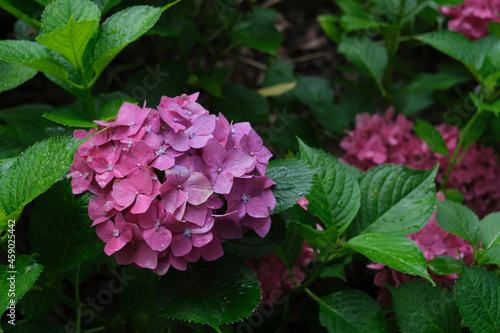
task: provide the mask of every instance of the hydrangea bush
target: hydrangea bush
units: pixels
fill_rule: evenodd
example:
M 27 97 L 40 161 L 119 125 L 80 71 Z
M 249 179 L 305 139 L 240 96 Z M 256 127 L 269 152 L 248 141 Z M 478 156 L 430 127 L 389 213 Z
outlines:
M 500 23 L 496 1 L 377 1 L 295 2 L 231 0 L 174 1 L 160 7 L 144 0 L 21 0 L 0 2 L 3 37 L 0 44 L 0 244 L 3 255 L 0 261 L 0 331 L 10 333 L 41 332 L 289 332 L 497 332 L 500 325 L 500 179 L 498 140 L 500 136 Z

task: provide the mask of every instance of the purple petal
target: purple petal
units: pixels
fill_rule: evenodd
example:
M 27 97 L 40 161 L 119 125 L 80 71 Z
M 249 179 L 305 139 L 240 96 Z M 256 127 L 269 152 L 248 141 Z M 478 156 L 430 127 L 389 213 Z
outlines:
M 249 216 L 256 218 L 264 218 L 269 216 L 268 212 L 268 208 L 266 203 L 262 198 L 258 197 L 252 197 L 247 201 L 246 206 L 246 210 Z
M 201 204 L 207 200 L 214 191 L 208 180 L 202 173 L 198 172 L 192 172 L 188 180 L 184 184 L 185 188 L 184 190 L 188 195 L 188 203 L 193 205 L 197 205 Z
M 223 161 L 226 156 L 226 151 L 223 146 L 218 143 L 215 139 L 209 139 L 206 144 L 203 150 L 203 159 L 206 164 L 216 169 L 222 166 Z
M 219 237 L 215 238 L 208 244 L 202 248 L 201 249 L 201 253 L 203 258 L 207 261 L 211 261 L 215 260 L 219 258 L 224 254 L 222 246 Z
M 193 234 L 191 237 L 192 241 L 192 245 L 195 247 L 202 247 L 208 244 L 213 239 L 213 235 L 212 232 L 206 232 L 208 233 L 200 234 Z

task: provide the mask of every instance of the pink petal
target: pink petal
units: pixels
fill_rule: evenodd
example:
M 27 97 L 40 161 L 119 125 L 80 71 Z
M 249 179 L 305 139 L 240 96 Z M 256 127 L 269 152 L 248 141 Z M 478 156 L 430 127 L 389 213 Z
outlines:
M 193 172 L 187 181 L 184 183 L 185 189 L 184 191 L 188 194 L 188 203 L 193 205 L 197 205 L 201 204 L 207 200 L 214 191 L 208 180 L 202 173 L 198 172 Z
M 98 225 L 96 229 L 96 232 L 98 236 L 102 241 L 107 243 L 108 241 L 114 237 L 114 231 L 116 228 L 113 222 L 109 220 L 105 222 Z
M 187 254 L 191 251 L 192 247 L 192 243 L 190 238 L 182 234 L 181 234 L 174 236 L 172 240 L 171 245 L 172 254 L 177 257 L 179 257 L 183 256 Z
M 137 255 L 134 262 L 136 264 L 140 267 L 145 268 L 153 269 L 157 267 L 158 252 L 155 251 L 150 248 L 147 243 L 143 242 L 137 242 Z
M 131 205 L 134 202 L 136 195 L 135 193 L 136 191 L 135 187 L 132 181 L 128 179 L 123 180 L 113 184 L 113 189 L 111 195 L 114 199 L 120 206 L 127 207 Z
M 252 217 L 257 218 L 264 218 L 269 216 L 268 212 L 268 208 L 266 203 L 262 198 L 258 197 L 252 197 L 247 201 L 246 206 L 246 210 L 248 214 Z
M 213 235 L 212 232 L 206 232 L 208 233 L 200 234 L 193 234 L 191 235 L 192 243 L 193 246 L 198 248 L 204 246 L 209 243 L 213 239 Z
M 171 243 L 172 239 L 171 231 L 163 227 L 161 227 L 157 230 L 154 228 L 149 229 L 144 231 L 143 234 L 144 239 L 149 246 L 150 246 L 152 250 L 158 251 L 162 251 L 166 249 Z
M 207 261 L 211 261 L 215 260 L 219 258 L 224 254 L 222 246 L 220 241 L 218 238 L 214 238 L 211 242 L 202 248 L 201 249 L 201 253 L 203 258 Z
M 127 242 L 126 242 L 120 237 L 112 237 L 107 243 L 104 249 L 104 252 L 109 256 L 124 247 Z
M 148 208 L 149 208 L 153 198 L 151 196 L 147 195 L 139 194 L 137 197 L 136 201 L 132 208 L 130 212 L 133 214 L 140 214 L 146 212 Z

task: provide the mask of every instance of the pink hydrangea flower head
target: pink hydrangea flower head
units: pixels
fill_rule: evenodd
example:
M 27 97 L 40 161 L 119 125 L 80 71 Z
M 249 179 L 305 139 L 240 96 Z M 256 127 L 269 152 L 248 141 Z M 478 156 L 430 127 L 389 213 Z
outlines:
M 104 130 L 80 146 L 76 153 L 70 174 L 73 193 L 78 194 L 88 191 L 97 195 L 89 200 L 88 211 L 99 238 L 106 243 L 105 250 L 106 254 L 115 256 L 117 263 L 150 269 L 162 276 L 171 268 L 185 270 L 188 263 L 200 260 L 212 261 L 223 256 L 222 242 L 243 237 L 244 232 L 253 228 L 263 238 L 270 229 L 270 213 L 277 203 L 270 188 L 275 183 L 264 175 L 271 155 L 249 123 L 232 124 L 221 114 L 217 117 L 197 103 L 198 93 L 171 98 L 164 96 L 157 110 L 125 102 L 120 109 L 115 121 L 96 121 L 98 128 L 87 131 L 75 130 L 74 137 L 84 138 Z
M 496 0 L 467 0 L 460 5 L 453 7 L 440 7 L 440 13 L 450 17 L 448 24 L 448 29 L 459 32 L 471 40 L 479 39 L 489 34 L 488 28 L 488 24 L 492 22 L 500 22 L 500 1 Z

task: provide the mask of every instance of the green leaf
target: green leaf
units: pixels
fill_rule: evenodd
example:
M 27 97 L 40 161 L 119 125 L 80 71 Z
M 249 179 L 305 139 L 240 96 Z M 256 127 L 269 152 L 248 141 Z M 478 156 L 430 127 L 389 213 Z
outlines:
M 0 179 L 4 177 L 3 176 L 10 167 L 14 162 L 16 158 L 15 157 L 13 158 L 8 158 L 0 159 Z M 1 209 L 1 204 L 0 207 Z
M 317 171 L 317 169 L 312 168 L 303 162 L 297 159 L 287 159 L 283 160 L 279 160 L 271 161 L 267 167 L 266 175 L 277 184 L 273 190 L 277 203 L 276 207 L 271 214 L 275 214 L 285 210 L 291 207 L 306 194 L 310 191 L 313 178 L 313 176 Z
M 496 212 L 490 214 L 486 216 L 481 220 L 480 227 L 480 241 L 481 239 L 483 249 L 488 249 L 494 246 L 500 245 L 500 212 Z
M 11 299 L 18 301 L 31 287 L 35 283 L 43 268 L 44 267 L 38 264 L 27 255 L 20 255 L 15 258 L 14 266 L 12 270 L 8 265 L 0 265 L 0 290 L 3 290 L 0 294 L 0 313 L 3 313 L 9 306 Z M 11 287 L 11 280 L 15 281 L 14 295 L 9 295 Z
M 340 24 L 341 28 L 345 30 L 346 33 L 353 31 L 358 30 L 374 29 L 382 27 L 387 26 L 387 23 L 379 22 L 375 20 L 368 15 L 358 15 L 345 14 L 340 17 Z
M 425 109 L 434 103 L 434 99 L 432 98 L 433 90 L 420 90 L 422 91 L 410 92 L 404 93 L 394 98 L 393 104 L 395 108 L 397 113 L 400 113 L 406 116 L 409 116 L 414 114 Z
M 489 111 L 493 113 L 497 116 L 500 114 L 500 99 L 495 101 L 494 102 L 490 104 L 482 101 L 480 99 L 474 92 L 469 92 L 469 96 L 472 100 L 478 109 Z
M 292 268 L 297 262 L 301 254 L 304 242 L 304 239 L 298 229 L 294 224 L 288 223 L 286 226 L 286 231 L 284 240 L 281 244 L 275 251 L 278 256 L 287 266 L 287 267 Z M 283 229 L 281 229 L 281 230 L 283 234 Z
M 468 129 L 467 131 L 460 131 L 459 140 L 462 140 L 464 149 L 466 149 L 474 142 L 479 139 L 490 123 L 490 121 L 492 114 L 488 112 L 485 112 L 480 114 L 475 118 L 470 121 L 467 125 Z
M 269 122 L 269 105 L 267 100 L 256 91 L 237 84 L 229 83 L 222 88 L 221 98 L 214 98 L 211 101 L 212 109 L 217 110 L 225 115 L 229 119 L 233 120 L 235 122 L 241 122 L 246 121 L 254 123 L 257 122 Z M 234 107 L 238 104 L 238 108 Z
M 398 325 L 403 333 L 459 333 L 461 328 L 460 324 L 461 320 L 457 306 L 456 306 L 451 292 L 440 286 L 433 287 L 429 284 L 422 281 L 415 281 L 406 283 L 396 288 L 392 287 L 390 289 L 393 299 L 394 312 L 395 312 Z
M 465 36 L 455 31 L 441 30 L 428 35 L 416 37 L 419 40 L 429 45 L 466 65 L 472 66 L 478 71 L 481 67 L 488 49 L 484 43 L 479 41 L 473 42 L 469 41 Z
M 58 0 L 53 2 L 48 6 L 47 6 L 42 15 L 42 30 L 46 35 L 60 28 L 67 26 L 72 16 L 75 22 L 86 21 L 100 21 L 101 13 L 97 5 L 89 0 Z
M 490 249 L 479 251 L 482 252 L 482 256 L 485 257 L 484 261 L 481 263 L 486 264 L 492 264 L 500 266 L 500 247 L 499 245 L 488 248 Z
M 450 256 L 444 255 L 440 255 L 442 256 L 437 256 L 430 260 L 428 264 L 428 268 L 434 273 L 440 275 L 444 275 L 453 274 L 461 272 L 462 268 L 460 261 Z
M 467 207 L 452 201 L 438 201 L 437 204 L 436 219 L 441 228 L 470 242 L 474 248 L 478 248 L 479 238 L 479 220 L 476 214 L 472 210 Z
M 338 17 L 337 17 L 333 15 L 319 15 L 317 19 L 321 27 L 325 33 L 332 41 L 336 43 L 340 43 L 342 33 L 340 29 L 337 25 L 338 21 L 339 21 Z
M 389 234 L 374 233 L 370 234 L 363 234 L 351 239 L 347 243 L 348 246 L 367 257 L 373 261 L 386 265 L 406 274 L 418 275 L 428 280 L 434 285 L 434 282 L 428 274 L 426 262 L 420 247 L 407 237 L 401 236 L 394 236 Z
M 366 294 L 357 290 L 350 289 L 341 291 L 325 296 L 321 297 L 321 302 L 319 302 L 320 311 L 319 318 L 321 324 L 327 328 L 328 332 L 335 333 L 368 333 L 387 332 L 387 327 L 380 307 L 377 302 Z
M 98 76 L 104 69 L 123 48 L 143 35 L 157 22 L 160 17 L 162 12 L 162 8 L 149 6 L 132 6 L 116 13 L 110 17 L 103 23 L 99 32 L 98 40 L 95 49 L 94 60 L 95 58 L 94 67 Z
M 0 200 L 6 212 L 10 214 L 23 209 L 23 207 L 39 195 L 44 192 L 62 177 L 70 167 L 73 161 L 73 157 L 78 147 L 83 141 L 67 137 L 55 137 L 37 143 L 26 150 L 18 157 L 7 171 L 0 181 Z M 3 228 L 3 223 L 0 222 L 0 228 Z
M 134 278 L 126 284 L 123 284 L 124 288 L 120 293 L 121 313 L 125 313 L 133 311 L 135 313 L 139 312 L 144 313 L 152 317 L 156 315 L 156 297 L 158 290 L 158 285 L 161 277 L 154 273 L 148 269 L 141 269 L 129 265 L 124 268 L 124 275 Z
M 463 194 L 458 190 L 453 188 L 448 188 L 450 189 L 445 189 L 441 191 L 444 194 L 445 198 L 451 201 L 453 201 L 461 204 L 464 200 Z
M 244 45 L 260 51 L 275 54 L 277 49 L 281 44 L 283 40 L 283 35 L 276 30 L 275 26 L 277 18 L 277 14 L 275 10 L 253 6 L 252 12 L 248 12 L 241 18 L 238 21 L 233 28 L 228 34 L 231 38 L 234 44 L 239 45 Z
M 387 165 L 382 165 L 373 168 L 364 173 L 359 179 L 361 192 L 361 206 L 358 214 L 348 230 L 351 237 L 362 233 L 386 233 L 396 235 L 407 235 L 415 232 L 423 228 L 433 213 L 436 200 L 434 179 L 437 171 L 437 166 L 430 170 L 424 171 L 409 168 L 405 166 Z
M 38 198 L 33 211 L 30 228 L 30 238 L 33 249 L 40 254 L 39 262 L 52 272 L 63 272 L 72 269 L 92 256 L 98 240 L 94 229 L 89 227 L 92 223 L 88 216 L 88 202 L 93 195 L 89 193 L 76 196 L 72 194 L 71 181 L 67 180 L 56 184 L 45 193 Z
M 44 113 L 43 117 L 52 121 L 56 123 L 71 127 L 86 128 L 97 128 L 97 124 L 94 123 L 84 118 L 79 114 L 74 111 L 71 107 L 62 107 L 52 111 Z
M 93 2 L 95 2 L 103 14 L 112 8 L 120 4 L 122 0 L 93 0 Z
M 35 70 L 26 66 L 19 64 L 0 61 L 0 93 L 17 87 L 32 78 L 37 74 L 37 70 Z
M 82 59 L 84 52 L 98 25 L 98 21 L 83 21 L 75 22 L 72 15 L 67 25 L 51 32 L 45 35 L 38 36 L 36 39 L 38 42 L 46 47 L 59 53 L 71 62 L 75 68 L 81 68 L 83 63 Z
M 288 223 L 293 223 L 302 236 L 309 244 L 313 248 L 320 251 L 317 257 L 327 257 L 331 251 L 329 251 L 335 248 L 339 235 L 337 230 L 333 227 L 326 230 L 318 230 L 316 226 L 316 222 L 312 215 L 311 215 L 301 207 L 299 205 L 295 205 L 289 210 L 282 213 L 283 216 Z
M 276 249 L 283 242 L 285 235 L 283 231 L 285 227 L 278 215 L 274 215 L 270 230 L 264 238 L 256 234 L 253 230 L 245 232 L 242 238 L 229 240 L 223 243 L 224 252 L 229 252 L 243 259 L 248 259 L 260 257 Z
M 440 72 L 442 73 L 422 73 L 415 76 L 410 83 L 406 86 L 406 90 L 410 91 L 433 90 L 447 90 L 461 83 L 468 81 L 469 77 L 462 75 L 458 75 L 454 73 Z
M 466 0 L 434 0 L 432 1 L 438 4 L 438 5 L 445 6 L 456 6 L 461 4 Z
M 448 149 L 444 140 L 440 132 L 431 124 L 421 119 L 417 119 L 416 123 L 413 129 L 421 139 L 427 143 L 427 144 L 433 151 L 445 156 L 449 155 Z
M 226 254 L 221 258 L 212 262 L 199 261 L 193 264 L 188 264 L 187 271 L 171 270 L 161 279 L 157 296 L 157 303 L 159 314 L 168 318 L 185 320 L 197 323 L 207 324 L 215 328 L 223 324 L 236 322 L 250 315 L 259 305 L 261 292 L 257 278 L 251 269 L 241 261 Z
M 302 140 L 298 139 L 300 148 L 298 158 L 313 167 L 319 170 L 315 175 L 313 179 L 313 184 L 309 193 L 306 197 L 309 202 L 308 208 L 310 213 L 320 218 L 324 223 L 327 228 L 334 226 L 340 233 L 344 232 L 356 215 L 360 206 L 360 189 L 355 177 L 351 173 L 347 171 L 344 165 L 331 155 L 321 150 L 309 147 L 305 144 Z
M 344 54 L 348 60 L 352 62 L 357 66 L 368 76 L 374 79 L 377 83 L 382 94 L 385 96 L 385 92 L 382 83 L 384 73 L 388 60 L 386 49 L 381 45 L 365 37 L 361 38 L 355 37 L 347 37 L 342 40 L 337 49 L 340 54 Z
M 20 299 L 15 308 L 20 311 L 24 318 L 31 320 L 41 319 L 45 317 L 49 313 L 50 313 L 57 303 L 56 297 L 50 292 L 43 290 L 31 290 L 26 293 L 22 299 Z
M 455 284 L 455 299 L 462 317 L 466 325 L 470 328 L 473 333 L 492 332 L 500 332 L 500 279 L 492 273 L 477 267 L 469 267 L 463 264 L 463 270 Z
M 108 121 L 116 119 L 118 113 L 121 107 L 125 102 L 132 103 L 136 104 L 136 101 L 131 98 L 118 98 L 105 103 L 102 107 L 99 112 L 98 119 L 101 120 Z
M 322 278 L 338 278 L 344 281 L 344 282 L 348 282 L 347 281 L 344 271 L 345 266 L 351 262 L 352 261 L 352 257 L 353 256 L 350 255 L 346 256 L 340 260 L 332 263 L 330 263 L 321 271 L 320 276 Z
M 325 128 L 337 132 L 343 132 L 346 128 L 347 123 L 341 110 L 333 102 L 334 94 L 330 82 L 324 78 L 316 77 L 298 76 L 297 85 L 293 91 L 299 100 L 303 103 L 307 105 L 314 116 Z
M 61 79 L 68 79 L 68 71 L 60 64 L 57 61 L 50 52 L 50 50 L 41 44 L 34 42 L 18 40 L 0 40 L 0 60 L 23 65 L 48 74 Z

